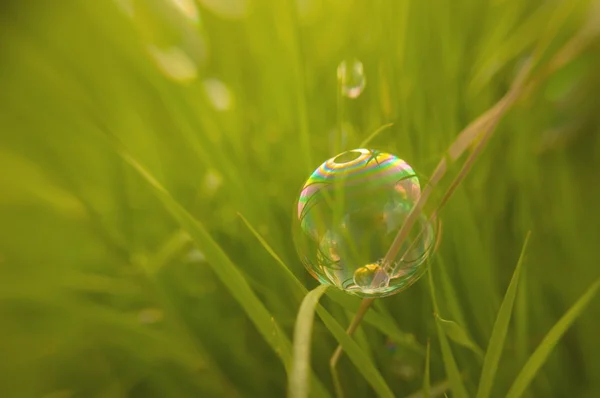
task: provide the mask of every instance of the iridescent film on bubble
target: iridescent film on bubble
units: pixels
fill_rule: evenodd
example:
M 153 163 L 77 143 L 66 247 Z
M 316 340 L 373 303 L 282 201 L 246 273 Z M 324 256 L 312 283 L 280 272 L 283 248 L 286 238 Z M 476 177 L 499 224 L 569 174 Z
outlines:
M 421 191 L 419 180 L 410 165 L 403 160 L 390 154 L 368 149 L 356 149 L 341 154 L 328 160 L 316 169 L 302 187 L 294 214 L 294 241 L 301 259 L 308 271 L 323 284 L 333 285 L 350 293 L 364 297 L 380 297 L 393 294 L 407 287 L 419 278 L 425 269 L 425 262 L 433 248 L 434 231 L 423 214 L 405 241 L 398 257 L 389 264 L 383 264 L 383 259 L 407 216 L 419 198 Z

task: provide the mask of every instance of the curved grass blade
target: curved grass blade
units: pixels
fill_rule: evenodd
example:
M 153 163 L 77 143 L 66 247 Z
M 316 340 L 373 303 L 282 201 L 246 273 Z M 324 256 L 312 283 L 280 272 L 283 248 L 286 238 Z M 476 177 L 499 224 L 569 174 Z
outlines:
M 598 279 L 552 328 L 544 338 L 538 347 L 531 356 L 513 383 L 506 396 L 508 398 L 519 398 L 527 388 L 561 337 L 571 325 L 581 314 L 590 302 L 595 296 L 600 286 L 600 279 Z
M 435 398 L 444 395 L 446 395 L 446 391 L 450 388 L 450 384 L 448 380 L 444 380 L 432 386 L 431 385 L 430 394 L 431 395 L 427 395 L 425 391 L 421 390 L 417 391 L 406 397 L 407 398 Z
M 393 394 L 385 382 L 383 378 L 370 359 L 353 339 L 347 335 L 345 330 L 339 324 L 329 313 L 325 308 L 317 304 L 316 310 L 325 325 L 348 354 L 350 359 L 370 385 L 375 389 L 379 396 L 386 397 L 393 397 Z M 290 275 L 292 276 L 296 286 L 306 293 L 306 289 L 277 255 L 269 245 L 240 213 L 240 217 L 263 246 L 286 271 Z M 403 342 L 405 339 L 401 332 L 394 332 Z M 381 326 L 385 322 L 378 318 L 378 321 L 373 323 Z M 393 331 L 395 327 L 390 327 L 388 322 L 385 327 L 388 330 Z M 348 306 L 343 304 L 345 301 L 340 303 L 345 307 Z M 356 309 L 352 307 L 349 310 L 353 311 Z
M 439 269 L 438 276 L 439 274 L 439 281 L 443 295 L 444 301 L 450 315 L 459 325 L 465 325 L 467 324 L 462 310 L 459 304 L 456 292 L 447 270 L 443 256 L 438 252 L 436 256 L 436 262 L 438 265 L 436 269 Z
M 237 214 L 246 226 L 263 247 L 275 260 L 281 267 L 284 271 L 293 281 L 299 293 L 300 293 L 304 296 L 307 292 L 307 290 L 280 257 L 276 253 L 263 237 L 260 234 L 239 211 Z
M 383 131 L 393 126 L 393 123 L 389 123 L 381 126 L 373 132 L 359 144 L 358 148 L 364 148 L 375 138 Z
M 456 343 L 468 348 L 473 352 L 480 358 L 483 359 L 483 352 L 481 348 L 476 344 L 465 330 L 459 324 L 455 322 L 450 320 L 446 320 L 440 317 L 439 314 L 435 314 L 436 320 L 440 325 L 448 337 Z
M 442 350 L 442 357 L 446 371 L 454 397 L 461 398 L 466 398 L 468 395 L 461 376 L 446 335 L 437 317 L 436 318 L 436 327 Z M 438 307 L 435 294 L 435 290 L 433 280 L 431 268 L 428 273 L 429 277 L 429 282 L 432 299 L 435 312 L 438 313 Z
M 498 313 L 488 345 L 485 357 L 477 394 L 477 398 L 484 398 L 489 397 L 492 389 L 494 379 L 502 352 L 512 313 L 513 306 L 517 291 L 521 270 L 530 236 L 530 231 L 526 237 L 514 272 L 505 296 Z
M 394 395 L 380 373 L 368 357 L 360 347 L 346 332 L 340 325 L 322 306 L 317 306 L 317 313 L 327 327 L 342 347 L 354 365 L 367 381 L 373 388 L 379 397 L 394 397 Z
M 191 243 L 191 239 L 187 233 L 183 230 L 179 230 L 174 233 L 163 244 L 155 254 L 151 261 L 148 262 L 144 267 L 149 276 L 154 276 L 167 264 L 169 260 L 182 251 Z
M 373 311 L 369 311 L 365 315 L 364 321 L 379 330 L 397 343 L 402 345 L 420 354 L 424 354 L 424 348 L 410 335 L 401 331 L 397 326 L 392 318 L 386 314 Z M 246 226 L 264 248 L 275 260 L 292 280 L 297 294 L 301 297 L 307 294 L 307 290 L 305 287 L 266 241 L 241 213 L 237 213 Z M 336 289 L 331 289 L 327 291 L 327 296 L 347 310 L 354 313 L 358 309 L 358 305 L 353 304 L 354 298 Z
M 233 263 L 226 254 L 205 229 L 203 225 L 178 203 L 160 183 L 156 180 L 152 174 L 148 171 L 116 141 L 111 139 L 117 152 L 149 185 L 155 195 L 173 217 L 190 236 L 202 249 L 212 269 L 227 288 L 232 296 L 236 299 L 255 326 L 282 361 L 288 372 L 292 361 L 292 352 L 291 343 L 285 334 L 274 320 L 268 310 L 252 290 L 242 274 Z M 315 389 L 318 396 L 329 396 L 320 382 L 315 378 Z
M 311 337 L 314 319 L 314 312 L 319 300 L 327 289 L 328 285 L 320 285 L 306 295 L 300 307 L 297 318 L 294 331 L 293 348 L 293 359 L 291 371 L 289 374 L 288 393 L 288 397 L 295 398 L 303 398 L 308 397 L 309 389 L 310 354 L 311 344 Z

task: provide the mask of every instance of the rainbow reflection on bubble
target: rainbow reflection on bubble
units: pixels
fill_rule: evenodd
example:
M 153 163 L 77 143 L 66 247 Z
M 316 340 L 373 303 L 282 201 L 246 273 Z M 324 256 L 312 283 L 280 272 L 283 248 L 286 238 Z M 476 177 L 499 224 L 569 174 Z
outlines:
M 433 249 L 434 230 L 423 214 L 404 243 L 399 255 L 391 264 L 383 265 L 383 259 L 408 214 L 419 198 L 421 191 L 418 177 L 408 163 L 393 155 L 369 149 L 355 149 L 341 154 L 326 161 L 314 171 L 302 187 L 295 211 L 293 232 L 295 245 L 302 262 L 310 273 L 323 284 L 333 285 L 350 293 L 363 297 L 382 297 L 396 293 L 414 283 L 424 273 L 426 260 Z

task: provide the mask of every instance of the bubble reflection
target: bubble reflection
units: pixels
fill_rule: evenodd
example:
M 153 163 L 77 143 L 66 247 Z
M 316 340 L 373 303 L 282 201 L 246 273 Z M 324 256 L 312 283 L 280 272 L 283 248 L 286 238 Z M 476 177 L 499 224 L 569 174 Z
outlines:
M 424 274 L 426 261 L 434 248 L 434 231 L 425 214 L 421 215 L 400 249 L 401 255 L 388 264 L 383 264 L 383 259 L 411 210 L 419 199 L 421 193 L 419 180 L 412 168 L 403 160 L 393 155 L 370 149 L 356 149 L 341 154 L 328 160 L 315 170 L 304 185 L 299 196 L 294 217 L 294 242 L 301 259 L 308 271 L 323 284 L 333 285 L 349 293 L 363 297 L 381 297 L 393 294 L 409 286 Z

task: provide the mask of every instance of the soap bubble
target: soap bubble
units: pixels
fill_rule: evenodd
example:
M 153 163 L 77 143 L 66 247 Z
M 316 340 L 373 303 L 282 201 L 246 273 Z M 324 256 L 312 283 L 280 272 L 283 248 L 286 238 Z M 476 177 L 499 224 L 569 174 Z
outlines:
M 353 99 L 358 97 L 364 89 L 366 84 L 366 79 L 362 62 L 356 59 L 342 61 L 338 66 L 337 71 L 338 84 L 339 84 L 342 95 Z
M 424 273 L 426 261 L 433 250 L 435 233 L 432 225 L 424 214 L 420 215 L 396 258 L 388 264 L 384 264 L 384 258 L 409 213 L 418 200 L 421 193 L 419 179 L 409 164 L 394 155 L 368 149 L 356 149 L 341 154 L 328 160 L 316 169 L 302 187 L 294 214 L 293 234 L 295 245 L 302 262 L 310 273 L 323 284 L 332 285 L 352 294 L 363 297 L 384 297 L 398 292 L 411 285 Z

